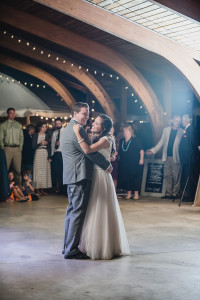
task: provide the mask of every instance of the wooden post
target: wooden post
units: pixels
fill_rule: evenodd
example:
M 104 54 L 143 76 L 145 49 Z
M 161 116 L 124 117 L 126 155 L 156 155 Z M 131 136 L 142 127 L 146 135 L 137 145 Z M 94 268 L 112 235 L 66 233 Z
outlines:
M 127 90 L 126 90 L 124 85 L 122 85 L 121 98 L 120 107 L 121 107 L 120 111 L 121 109 L 121 118 L 123 122 L 126 122 L 127 120 Z

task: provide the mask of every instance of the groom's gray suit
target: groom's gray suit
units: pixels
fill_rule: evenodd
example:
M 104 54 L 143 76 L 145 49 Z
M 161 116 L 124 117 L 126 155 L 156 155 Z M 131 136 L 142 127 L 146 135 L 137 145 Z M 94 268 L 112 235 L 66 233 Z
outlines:
M 73 129 L 73 125 L 77 122 L 72 118 L 67 127 L 63 131 L 61 139 L 61 148 L 63 160 L 63 183 L 67 184 L 67 188 L 69 204 L 66 212 L 65 219 L 65 234 L 63 248 L 63 254 L 68 255 L 75 255 L 79 252 L 78 247 L 82 228 L 85 216 L 89 198 L 93 173 L 93 163 L 99 165 L 102 169 L 106 170 L 109 166 L 110 162 L 105 159 L 101 154 L 97 152 L 85 155 L 78 143 L 77 138 Z M 83 126 L 80 131 L 81 135 L 88 144 L 90 144 L 90 141 L 85 130 L 84 131 Z

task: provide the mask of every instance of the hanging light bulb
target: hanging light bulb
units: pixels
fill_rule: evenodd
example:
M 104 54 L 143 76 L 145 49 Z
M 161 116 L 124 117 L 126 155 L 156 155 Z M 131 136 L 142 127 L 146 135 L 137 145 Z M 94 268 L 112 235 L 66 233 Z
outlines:
M 90 110 L 94 112 L 94 108 L 93 108 Z
M 102 73 L 101 75 L 103 78 L 104 74 L 104 73 Z
M 71 66 L 73 67 L 74 65 L 72 62 Z
M 33 51 L 37 50 L 36 49 L 36 47 L 33 47 Z
M 128 86 L 126 86 L 125 89 L 128 89 Z
M 57 62 L 59 59 L 59 57 L 56 57 Z
M 134 94 L 134 93 L 132 93 L 131 95 L 133 98 Z
M 111 79 L 113 76 L 111 73 L 110 75 Z
M 48 117 L 44 118 L 47 120 L 48 120 Z
M 41 119 L 43 119 L 43 116 L 41 116 Z
M 38 114 L 35 115 L 38 116 Z
M 25 82 L 24 85 L 27 85 L 27 82 Z
M 44 88 L 47 86 L 43 85 L 43 89 Z
M 87 68 L 86 71 L 87 72 L 90 70 Z
M 32 87 L 33 85 L 31 82 L 30 86 Z
M 15 38 L 14 37 L 14 35 L 11 35 L 11 39 Z
M 116 80 L 119 80 L 119 77 L 117 75 Z
M 37 84 L 37 88 L 39 88 L 39 84 Z
M 97 73 L 96 69 L 94 72 L 95 76 Z
M 66 63 L 65 59 L 64 61 L 63 59 L 63 63 Z
M 48 57 L 52 56 L 50 55 L 52 54 L 48 54 Z
M 93 101 L 92 99 L 92 103 L 95 103 L 94 99 Z
M 4 31 L 4 35 L 6 35 L 6 31 Z
M 28 47 L 30 45 L 28 41 L 26 44 Z
M 41 55 L 45 52 L 43 51 L 39 52 L 41 53 Z
M 137 103 L 139 101 L 137 99 L 133 102 Z
M 19 38 L 18 43 L 21 43 L 21 40 Z
M 79 66 L 79 70 L 80 69 L 83 67 Z

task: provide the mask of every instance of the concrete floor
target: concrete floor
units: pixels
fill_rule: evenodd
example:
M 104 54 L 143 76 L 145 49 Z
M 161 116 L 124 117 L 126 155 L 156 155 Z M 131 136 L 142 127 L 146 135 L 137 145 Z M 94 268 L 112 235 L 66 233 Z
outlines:
M 45 300 L 111 299 L 156 300 L 200 300 L 200 208 L 193 208 L 190 203 L 183 203 L 180 208 L 173 202 L 150 198 L 143 198 L 138 201 L 128 200 L 121 200 L 120 205 L 126 227 L 131 249 L 131 256 L 120 258 L 109 261 L 86 261 L 64 260 L 61 254 L 64 217 L 67 204 L 65 197 L 49 195 L 36 202 L 28 203 L 0 203 L 0 212 L 1 233 L 0 242 L 0 300 L 26 300 L 30 299 Z

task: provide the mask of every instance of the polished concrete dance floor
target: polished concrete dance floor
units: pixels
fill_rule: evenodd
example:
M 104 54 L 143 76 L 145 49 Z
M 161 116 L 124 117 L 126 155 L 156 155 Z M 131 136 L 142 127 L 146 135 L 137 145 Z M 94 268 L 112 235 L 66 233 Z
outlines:
M 64 260 L 61 254 L 64 218 L 67 201 L 64 196 L 56 196 L 50 195 L 42 198 L 38 201 L 30 203 L 0 203 L 0 222 L 1 226 L 0 239 L 0 300 L 27 300 L 31 299 L 44 300 L 112 299 L 155 300 L 200 300 L 200 208 L 194 208 L 191 203 L 183 203 L 181 207 L 174 203 L 153 198 L 143 198 L 139 201 L 127 200 L 121 200 L 120 205 L 131 249 L 131 255 L 108 261 L 90 261 Z

